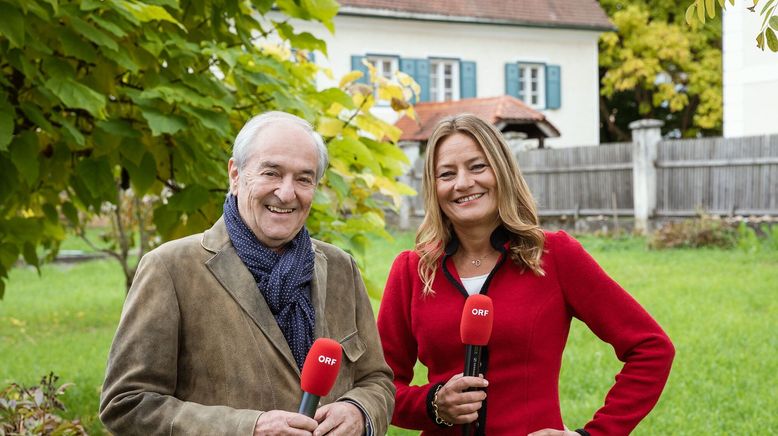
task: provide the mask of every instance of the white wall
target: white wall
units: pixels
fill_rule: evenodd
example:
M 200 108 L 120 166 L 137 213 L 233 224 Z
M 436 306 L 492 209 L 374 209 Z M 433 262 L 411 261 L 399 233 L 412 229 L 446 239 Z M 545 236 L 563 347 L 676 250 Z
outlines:
M 723 75 L 724 137 L 731 137 L 778 133 L 778 113 L 775 109 L 775 104 L 778 100 L 778 53 L 771 52 L 766 46 L 765 52 L 756 47 L 755 38 L 763 20 L 758 14 L 748 11 L 743 2 L 736 2 L 735 6 L 729 5 L 724 15 L 723 30 Z
M 382 54 L 413 58 L 447 57 L 476 62 L 477 97 L 491 97 L 505 94 L 504 64 L 508 62 L 533 61 L 561 66 L 562 99 L 560 109 L 543 111 L 545 115 L 560 131 L 561 137 L 548 140 L 545 145 L 552 147 L 599 144 L 599 138 L 597 41 L 600 32 L 544 28 L 522 28 L 510 26 L 414 21 L 380 18 L 337 16 L 335 22 L 335 36 L 331 35 L 321 26 L 298 22 L 294 23 L 298 31 L 308 30 L 327 41 L 329 60 L 323 60 L 317 53 L 317 62 L 330 67 L 334 75 L 334 81 L 321 76 L 322 86 L 336 86 L 340 77 L 351 69 L 351 55 Z M 391 111 L 379 109 L 377 114 L 390 117 Z

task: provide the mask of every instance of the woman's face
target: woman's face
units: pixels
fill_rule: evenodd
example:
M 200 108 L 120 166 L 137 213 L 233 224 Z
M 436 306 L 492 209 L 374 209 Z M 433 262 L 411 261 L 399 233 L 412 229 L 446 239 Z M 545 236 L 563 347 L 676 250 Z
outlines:
M 469 135 L 457 133 L 442 139 L 435 151 L 435 183 L 438 202 L 443 212 L 455 227 L 462 228 L 483 225 L 493 226 L 498 217 L 496 178 L 480 145 Z

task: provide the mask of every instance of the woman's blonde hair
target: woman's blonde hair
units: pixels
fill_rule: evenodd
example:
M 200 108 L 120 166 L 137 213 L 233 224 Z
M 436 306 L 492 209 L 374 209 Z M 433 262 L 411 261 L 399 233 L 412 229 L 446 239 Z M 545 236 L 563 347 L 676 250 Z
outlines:
M 535 202 L 508 145 L 499 131 L 490 124 L 471 114 L 461 114 L 442 119 L 437 125 L 427 142 L 422 187 L 426 211 L 424 219 L 417 232 L 415 250 L 420 257 L 418 272 L 424 286 L 423 295 L 434 295 L 432 287 L 438 263 L 447 244 L 451 241 L 453 229 L 448 219 L 442 212 L 437 196 L 434 158 L 436 149 L 444 139 L 457 133 L 468 135 L 480 145 L 495 176 L 498 211 L 500 222 L 510 233 L 509 257 L 517 264 L 530 269 L 535 275 L 544 275 L 540 260 L 542 255 L 545 236 L 539 225 Z

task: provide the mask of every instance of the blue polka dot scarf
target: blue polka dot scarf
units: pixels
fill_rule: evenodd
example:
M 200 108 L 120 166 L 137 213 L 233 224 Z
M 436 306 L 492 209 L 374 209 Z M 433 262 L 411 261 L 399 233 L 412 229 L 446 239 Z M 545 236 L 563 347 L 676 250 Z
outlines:
M 224 219 L 229 236 L 239 257 L 252 274 L 279 326 L 290 348 L 299 369 L 302 369 L 305 358 L 312 345 L 314 335 L 315 313 L 310 297 L 310 284 L 314 268 L 314 255 L 309 234 L 304 226 L 281 254 L 277 253 L 263 245 L 240 217 L 235 195 L 229 195 L 224 205 Z

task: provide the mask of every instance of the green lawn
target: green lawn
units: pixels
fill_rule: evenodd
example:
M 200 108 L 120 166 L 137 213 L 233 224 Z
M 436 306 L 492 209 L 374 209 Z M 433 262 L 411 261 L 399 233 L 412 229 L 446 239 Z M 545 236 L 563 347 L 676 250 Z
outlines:
M 778 383 L 778 360 L 774 354 L 778 347 L 778 251 L 749 253 L 738 250 L 695 250 L 647 251 L 641 239 L 614 240 L 585 237 L 581 240 L 610 274 L 627 288 L 661 323 L 676 344 L 677 356 L 669 383 L 657 407 L 633 434 L 646 435 L 662 434 L 685 435 L 712 431 L 718 434 L 760 434 L 778 427 L 776 387 Z M 108 349 L 125 296 L 119 266 L 109 259 L 68 266 L 46 265 L 40 278 L 33 269 L 22 268 L 12 271 L 4 301 L 0 301 L 0 385 L 14 381 L 31 384 L 52 370 L 65 381 L 76 383 L 64 399 L 71 416 L 80 416 L 92 434 L 102 431 L 95 414 Z M 573 428 L 583 425 L 598 408 L 620 365 L 609 346 L 600 342 L 579 321 L 574 323 L 565 353 L 560 388 L 565 424 Z M 392 243 L 380 243 L 369 255 L 365 272 L 374 280 L 383 284 L 395 254 L 412 245 L 412 235 L 402 234 Z M 389 434 L 416 434 L 394 429 Z

